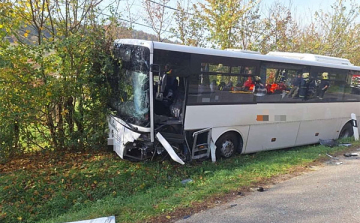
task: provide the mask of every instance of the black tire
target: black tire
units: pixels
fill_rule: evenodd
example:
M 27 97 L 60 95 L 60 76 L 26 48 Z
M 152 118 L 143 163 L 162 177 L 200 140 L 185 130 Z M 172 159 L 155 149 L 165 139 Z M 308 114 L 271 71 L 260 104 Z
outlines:
M 216 152 L 219 157 L 219 155 L 225 158 L 229 158 L 234 155 L 237 150 L 238 152 L 239 142 L 237 135 L 233 133 L 226 133 L 221 136 L 218 139 L 215 144 L 216 146 Z
M 339 135 L 339 139 L 351 137 L 354 135 L 353 128 L 352 124 L 348 122 L 348 123 L 345 124 L 341 131 Z

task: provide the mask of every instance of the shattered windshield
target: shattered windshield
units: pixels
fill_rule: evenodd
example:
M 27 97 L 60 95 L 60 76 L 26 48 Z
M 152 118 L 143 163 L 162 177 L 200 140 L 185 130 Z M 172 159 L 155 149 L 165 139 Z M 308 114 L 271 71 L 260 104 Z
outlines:
M 111 88 L 111 95 L 110 104 L 111 108 L 115 110 L 118 116 L 125 121 L 129 123 L 144 126 L 149 125 L 149 79 L 149 62 L 150 52 L 148 48 L 139 46 L 119 44 L 115 44 L 114 51 L 115 65 L 113 74 L 109 76 L 109 81 Z

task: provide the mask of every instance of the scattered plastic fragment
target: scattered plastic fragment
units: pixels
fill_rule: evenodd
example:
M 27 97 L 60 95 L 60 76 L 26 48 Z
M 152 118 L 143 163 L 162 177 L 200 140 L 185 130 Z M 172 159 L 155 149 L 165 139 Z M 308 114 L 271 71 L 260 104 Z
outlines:
M 262 192 L 264 192 L 265 191 L 263 187 L 259 187 L 258 186 L 257 191 Z
M 349 143 L 340 143 L 339 146 L 342 146 L 349 147 L 353 144 Z
M 327 156 L 333 159 L 338 160 L 339 158 L 333 156 L 327 153 L 326 154 Z
M 358 156 L 358 153 L 345 153 L 344 156 L 347 157 Z
M 230 208 L 237 206 L 237 204 L 232 204 L 231 203 Z
M 115 223 L 115 216 L 108 216 L 110 217 L 105 217 L 93 219 L 80 221 L 72 222 L 67 222 L 70 223 Z
M 185 185 L 185 184 L 193 182 L 193 180 L 189 178 L 190 179 L 185 179 L 180 182 L 184 185 Z
M 191 215 L 186 215 L 188 216 L 184 216 L 183 219 L 187 219 L 191 217 Z

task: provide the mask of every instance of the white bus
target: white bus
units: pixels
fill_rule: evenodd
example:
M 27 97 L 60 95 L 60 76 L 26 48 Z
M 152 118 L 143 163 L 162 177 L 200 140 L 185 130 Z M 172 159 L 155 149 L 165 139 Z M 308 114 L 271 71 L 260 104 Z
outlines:
M 318 143 L 320 139 L 335 139 L 354 135 L 350 118 L 352 112 L 360 118 L 360 100 L 359 83 L 360 67 L 355 66 L 345 59 L 308 54 L 272 52 L 267 55 L 246 51 L 206 49 L 158 42 L 129 39 L 115 40 L 114 47 L 115 71 L 108 77 L 112 92 L 110 106 L 114 113 L 109 118 L 109 135 L 108 142 L 120 157 L 139 160 L 150 159 L 157 154 L 168 154 L 176 161 L 183 164 L 185 160 L 189 160 L 210 157 L 215 161 L 216 157 L 230 157 L 237 153 L 243 154 Z

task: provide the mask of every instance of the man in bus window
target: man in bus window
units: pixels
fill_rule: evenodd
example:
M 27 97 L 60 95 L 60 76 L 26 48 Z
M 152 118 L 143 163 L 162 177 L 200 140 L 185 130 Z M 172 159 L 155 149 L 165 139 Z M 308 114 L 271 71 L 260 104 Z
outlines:
M 325 93 L 329 87 L 330 85 L 328 79 L 328 73 L 326 72 L 325 71 L 322 75 L 322 79 L 320 84 L 319 87 L 318 97 L 321 101 L 323 98 Z

